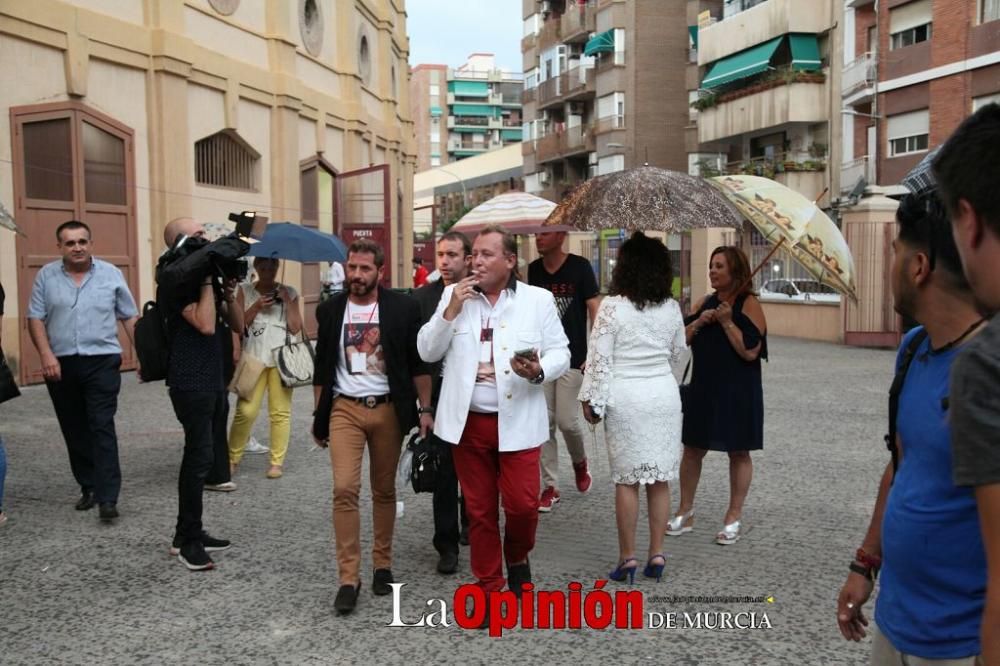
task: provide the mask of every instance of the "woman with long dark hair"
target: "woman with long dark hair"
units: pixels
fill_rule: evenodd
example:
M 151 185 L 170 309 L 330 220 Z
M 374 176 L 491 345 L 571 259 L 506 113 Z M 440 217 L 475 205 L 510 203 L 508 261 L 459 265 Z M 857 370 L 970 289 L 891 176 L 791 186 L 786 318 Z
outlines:
M 763 449 L 763 398 L 760 360 L 767 357 L 766 323 L 762 307 L 752 291 L 749 261 L 741 250 L 733 245 L 715 248 L 710 258 L 709 277 L 714 292 L 701 299 L 693 309 L 693 314 L 685 319 L 687 340 L 692 350 L 693 373 L 684 397 L 683 456 L 680 468 L 680 504 L 677 515 L 670 521 L 667 532 L 669 536 L 678 536 L 694 530 L 694 499 L 700 477 L 703 458 L 709 450 L 726 452 L 729 457 L 730 479 L 730 498 L 722 529 L 716 535 L 716 543 L 729 546 L 741 538 L 743 530 L 742 511 L 752 477 L 750 451 Z
M 664 244 L 637 231 L 622 247 L 612 277 L 611 295 L 602 301 L 590 337 L 586 370 L 579 396 L 586 420 L 592 424 L 604 419 L 610 465 L 616 489 L 615 504 L 619 543 L 619 564 L 608 575 L 614 581 L 633 580 L 638 564 L 635 547 L 640 486 L 645 486 L 649 517 L 649 546 L 644 575 L 660 580 L 665 564 L 662 546 L 664 531 L 670 515 L 670 495 L 668 482 L 677 478 L 681 447 L 681 400 L 670 365 L 686 347 L 683 320 L 679 306 L 671 296 L 673 273 L 669 253 Z

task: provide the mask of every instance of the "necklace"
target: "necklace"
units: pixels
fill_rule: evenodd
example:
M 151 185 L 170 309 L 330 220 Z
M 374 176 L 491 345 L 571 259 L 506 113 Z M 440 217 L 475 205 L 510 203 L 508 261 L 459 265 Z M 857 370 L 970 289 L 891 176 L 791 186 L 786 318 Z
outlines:
M 940 348 L 935 349 L 929 345 L 928 351 L 926 352 L 925 357 L 931 354 L 941 354 L 952 349 L 958 345 L 964 340 L 986 321 L 986 318 L 981 318 L 975 322 L 960 335 Z

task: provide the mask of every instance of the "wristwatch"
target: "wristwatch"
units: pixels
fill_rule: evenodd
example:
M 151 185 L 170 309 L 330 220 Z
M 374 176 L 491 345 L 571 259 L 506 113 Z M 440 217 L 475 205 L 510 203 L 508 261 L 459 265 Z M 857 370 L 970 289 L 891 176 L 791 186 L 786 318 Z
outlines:
M 866 566 L 856 562 L 852 561 L 849 566 L 851 572 L 859 574 L 873 582 L 876 580 L 878 573 L 878 568 L 871 566 Z
M 539 385 L 543 383 L 545 375 L 544 374 L 544 370 L 540 369 L 539 374 L 533 378 L 528 380 L 531 384 Z
M 435 410 L 434 406 L 428 406 L 426 407 L 420 407 L 417 411 L 419 415 L 425 414 L 429 414 L 433 415 Z

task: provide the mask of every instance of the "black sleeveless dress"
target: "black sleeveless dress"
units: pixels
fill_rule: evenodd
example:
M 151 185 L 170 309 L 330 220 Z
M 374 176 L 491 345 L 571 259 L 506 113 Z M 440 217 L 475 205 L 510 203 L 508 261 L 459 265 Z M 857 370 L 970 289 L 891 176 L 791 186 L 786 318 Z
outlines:
M 682 389 L 683 407 L 683 444 L 694 448 L 731 452 L 763 449 L 763 398 L 761 368 L 761 359 L 767 359 L 767 338 L 741 310 L 748 295 L 744 294 L 734 302 L 732 322 L 742 331 L 745 346 L 750 349 L 761 343 L 762 347 L 757 359 L 751 362 L 742 359 L 732 347 L 720 323 L 713 323 L 701 329 L 690 342 L 693 364 L 690 384 Z M 686 325 L 697 319 L 704 311 L 718 307 L 720 302 L 716 294 L 707 297 L 700 310 L 684 320 Z

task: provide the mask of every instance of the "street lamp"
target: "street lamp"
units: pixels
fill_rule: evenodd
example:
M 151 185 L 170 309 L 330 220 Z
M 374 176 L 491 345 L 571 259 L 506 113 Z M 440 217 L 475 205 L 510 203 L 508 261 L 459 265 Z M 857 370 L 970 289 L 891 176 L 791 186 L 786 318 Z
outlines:
M 462 178 L 449 170 L 442 167 L 436 167 L 436 170 L 452 177 L 456 179 L 462 190 L 462 203 L 461 210 L 464 210 L 468 205 L 466 187 Z M 437 231 L 436 227 L 434 231 L 435 239 Z

